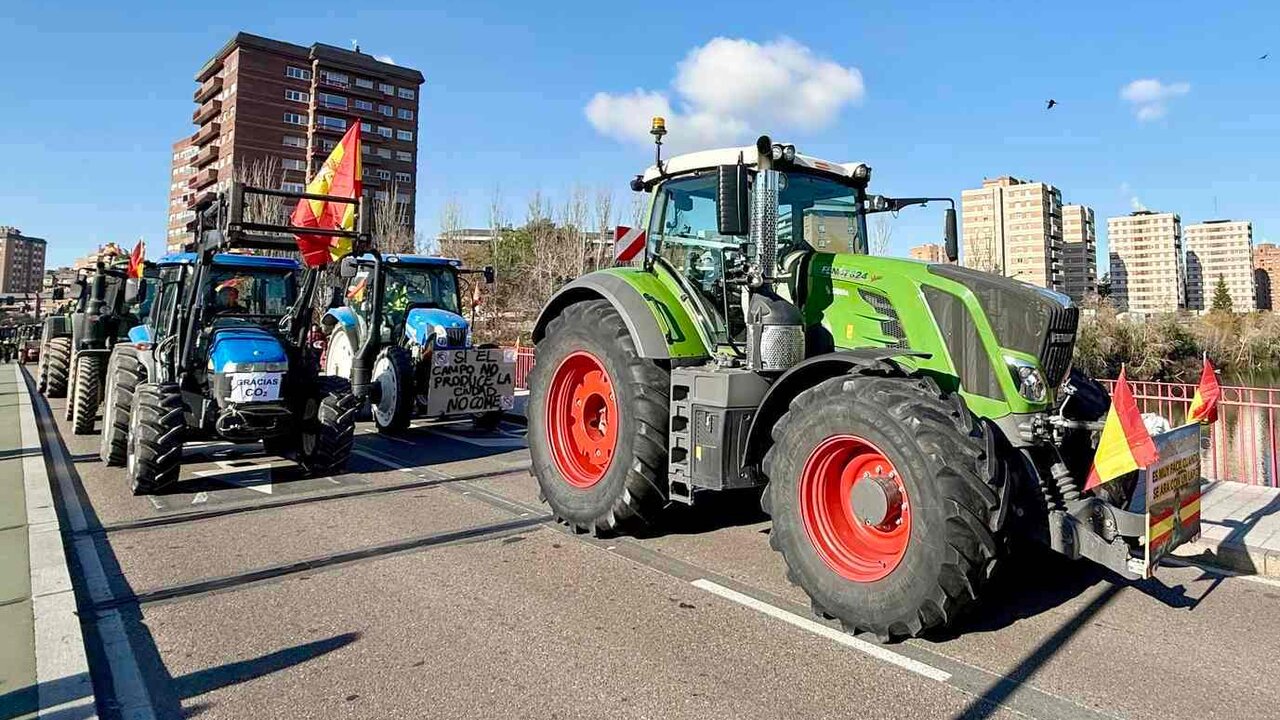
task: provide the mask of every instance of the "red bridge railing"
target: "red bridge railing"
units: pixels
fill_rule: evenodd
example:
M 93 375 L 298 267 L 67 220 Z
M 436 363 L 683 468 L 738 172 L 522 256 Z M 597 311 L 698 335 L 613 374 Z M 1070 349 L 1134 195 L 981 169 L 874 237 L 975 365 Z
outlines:
M 1205 477 L 1217 480 L 1230 480 L 1259 485 L 1280 486 L 1280 446 L 1280 434 L 1277 430 L 1277 417 L 1280 410 L 1280 389 L 1238 386 L 1222 386 L 1218 420 L 1204 431 L 1202 466 Z M 1196 388 L 1195 384 L 1131 381 L 1134 397 L 1142 411 L 1159 414 L 1175 426 L 1184 424 Z M 528 376 L 535 363 L 534 347 L 517 347 L 516 388 L 528 389 Z M 1110 391 L 1115 380 L 1101 380 L 1102 384 Z

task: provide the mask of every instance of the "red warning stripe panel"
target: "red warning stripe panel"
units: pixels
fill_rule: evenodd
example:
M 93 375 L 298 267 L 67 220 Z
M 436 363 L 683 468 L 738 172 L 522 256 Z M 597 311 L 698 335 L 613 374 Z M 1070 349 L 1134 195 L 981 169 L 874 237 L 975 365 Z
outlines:
M 631 261 L 644 249 L 646 241 L 646 234 L 643 229 L 624 226 L 617 226 L 615 230 L 615 260 L 618 264 Z

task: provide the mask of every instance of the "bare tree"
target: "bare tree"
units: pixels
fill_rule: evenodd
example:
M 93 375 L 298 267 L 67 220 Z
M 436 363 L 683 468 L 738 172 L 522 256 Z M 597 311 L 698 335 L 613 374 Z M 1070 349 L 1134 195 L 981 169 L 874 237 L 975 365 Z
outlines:
M 442 205 L 440 213 L 440 231 L 438 240 L 441 245 L 452 244 L 457 241 L 464 224 L 462 204 L 456 195 L 450 195 Z
M 408 203 L 399 201 L 399 184 L 394 182 L 384 196 L 375 196 L 372 202 L 371 226 L 375 243 L 380 251 L 394 253 L 411 252 L 415 248 L 416 239 L 412 229 Z
M 877 256 L 887 256 L 893 233 L 893 227 L 891 219 L 886 214 L 882 213 L 877 216 L 872 228 L 869 248 L 872 255 Z
M 580 185 L 575 184 L 568 195 L 561 212 L 561 222 L 563 241 L 576 252 L 576 268 L 572 275 L 575 277 L 585 272 L 588 252 L 587 243 L 590 234 L 587 230 L 589 207 L 586 190 Z
M 234 164 L 234 176 L 237 181 L 251 187 L 279 190 L 283 181 L 283 173 L 280 158 L 269 155 L 254 157 L 251 161 Z M 246 194 L 244 201 L 244 219 L 249 222 L 264 223 L 280 223 L 286 221 L 293 207 L 286 207 L 284 198 L 255 194 Z
M 598 234 L 593 240 L 592 246 L 593 250 L 591 264 L 593 270 L 599 269 L 604 265 L 609 245 L 607 244 L 606 239 L 611 237 L 614 229 L 613 207 L 614 197 L 612 190 L 606 187 L 601 187 L 596 190 L 594 201 L 594 223 Z

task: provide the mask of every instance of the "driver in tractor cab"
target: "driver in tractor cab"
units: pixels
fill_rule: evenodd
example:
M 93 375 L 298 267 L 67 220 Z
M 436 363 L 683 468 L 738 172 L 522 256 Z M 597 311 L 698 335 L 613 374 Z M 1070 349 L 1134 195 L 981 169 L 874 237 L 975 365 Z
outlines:
M 241 313 L 245 312 L 244 307 L 240 305 L 239 301 L 240 293 L 237 287 L 231 286 L 227 286 L 219 290 L 217 296 L 217 306 L 220 313 Z

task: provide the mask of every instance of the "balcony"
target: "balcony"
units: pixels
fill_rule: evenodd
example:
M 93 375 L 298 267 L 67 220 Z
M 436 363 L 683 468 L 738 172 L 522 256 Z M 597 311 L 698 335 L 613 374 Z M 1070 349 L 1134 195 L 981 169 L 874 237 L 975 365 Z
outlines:
M 188 183 L 189 188 L 198 192 L 203 189 L 214 183 L 218 180 L 218 172 L 216 168 L 208 168 L 196 174 Z
M 223 86 L 223 79 L 219 76 L 215 76 L 202 83 L 193 95 L 194 102 L 203 103 L 217 95 L 221 90 Z
M 220 153 L 220 147 L 216 145 L 208 145 L 199 152 L 194 159 L 192 164 L 198 168 L 202 168 L 218 158 Z
M 192 143 L 198 146 L 202 146 L 220 135 L 221 131 L 220 123 L 214 121 L 203 125 L 192 138 Z
M 193 112 L 192 119 L 194 124 L 202 125 L 209 120 L 217 116 L 222 111 L 222 102 L 218 100 L 210 100 L 202 105 Z
M 324 124 L 317 122 L 313 126 L 316 131 L 328 133 L 340 136 L 344 134 L 348 128 L 340 127 Z

